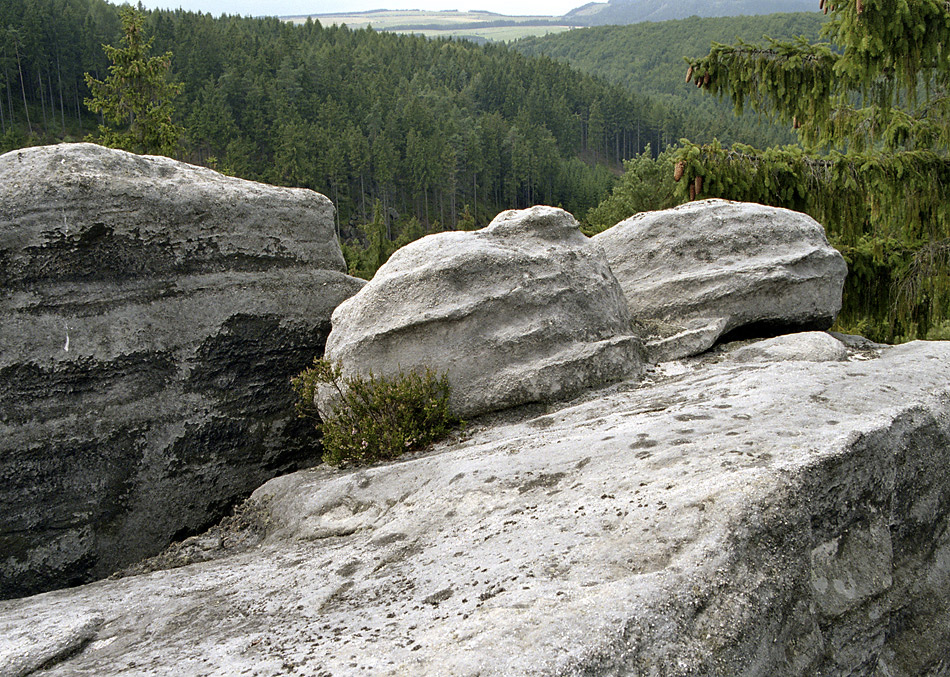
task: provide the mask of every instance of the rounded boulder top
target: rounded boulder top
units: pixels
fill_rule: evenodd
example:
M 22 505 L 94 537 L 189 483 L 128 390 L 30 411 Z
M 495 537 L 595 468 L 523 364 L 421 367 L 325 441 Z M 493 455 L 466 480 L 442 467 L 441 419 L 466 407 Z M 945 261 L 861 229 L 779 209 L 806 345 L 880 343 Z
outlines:
M 484 229 L 471 232 L 449 232 L 427 236 L 397 251 L 362 291 L 336 308 L 325 356 L 341 362 L 345 373 L 386 375 L 425 367 L 448 374 L 452 390 L 450 405 L 458 416 L 471 416 L 521 404 L 564 397 L 588 387 L 634 375 L 642 369 L 640 339 L 632 335 L 629 312 L 621 290 L 601 250 L 580 233 L 573 215 L 555 207 L 537 206 L 526 210 L 502 212 Z
M 593 241 L 602 246 L 625 294 L 634 320 L 660 322 L 682 330 L 656 352 L 658 359 L 673 359 L 706 350 L 723 336 L 741 330 L 765 334 L 828 329 L 839 312 L 847 267 L 842 255 L 828 243 L 823 226 L 806 214 L 758 204 L 711 199 L 688 203 L 672 209 L 638 214 L 593 237 Z
M 0 155 L 0 253 L 10 260 L 15 277 L 31 277 L 31 253 L 43 248 L 51 257 L 68 258 L 76 249 L 91 254 L 128 243 L 130 256 L 102 267 L 117 275 L 116 263 L 129 268 L 128 273 L 176 274 L 214 270 L 253 269 L 302 264 L 344 272 L 345 265 L 335 232 L 333 204 L 325 196 L 307 189 L 277 187 L 224 175 L 216 171 L 159 156 L 143 156 L 90 143 L 75 143 L 26 148 Z M 88 276 L 94 271 L 83 271 L 78 277 Z M 66 272 L 76 278 L 76 271 Z
M 551 240 L 576 240 L 578 236 L 583 237 L 579 230 L 579 225 L 573 215 L 562 209 L 540 205 L 523 210 L 509 210 L 499 213 L 487 227 L 478 232 L 486 236 L 507 237 L 517 236 L 534 237 Z

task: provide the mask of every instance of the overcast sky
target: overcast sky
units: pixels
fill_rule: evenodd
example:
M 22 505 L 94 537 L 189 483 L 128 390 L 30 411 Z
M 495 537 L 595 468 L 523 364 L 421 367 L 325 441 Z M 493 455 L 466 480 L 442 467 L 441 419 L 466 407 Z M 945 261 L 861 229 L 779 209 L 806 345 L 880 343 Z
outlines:
M 472 9 L 489 11 L 510 15 L 536 15 L 559 16 L 576 7 L 586 4 L 586 0 L 142 0 L 146 8 L 182 9 L 219 15 L 223 13 L 256 16 L 323 14 L 381 9 L 468 10 Z

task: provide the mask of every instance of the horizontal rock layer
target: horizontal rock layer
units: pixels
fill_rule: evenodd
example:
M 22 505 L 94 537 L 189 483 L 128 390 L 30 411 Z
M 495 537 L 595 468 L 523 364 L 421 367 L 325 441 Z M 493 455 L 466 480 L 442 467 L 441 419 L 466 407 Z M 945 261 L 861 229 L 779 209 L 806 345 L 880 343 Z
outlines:
M 156 156 L 140 156 L 91 144 L 64 144 L 11 151 L 0 158 L 0 287 L 30 290 L 32 284 L 102 280 L 114 281 L 226 271 L 260 270 L 307 265 L 320 269 L 346 271 L 332 225 L 334 207 L 326 197 L 309 190 L 276 187 L 229 177 L 207 169 Z
M 919 675 L 945 672 L 950 636 L 950 343 L 919 343 L 883 348 L 850 342 L 848 360 L 823 362 L 793 360 L 738 362 L 725 350 L 653 370 L 644 381 L 625 382 L 520 420 L 482 421 L 463 438 L 397 463 L 354 471 L 306 470 L 270 481 L 253 495 L 269 512 L 263 546 L 222 559 L 0 604 L 0 639 L 29 621 L 44 624 L 28 642 L 41 652 L 74 636 L 79 618 L 102 619 L 80 652 L 49 668 L 50 676 L 202 674 L 545 675 L 698 674 L 737 675 Z M 0 672 L 5 656 L 28 659 L 0 640 Z
M 141 157 L 85 143 L 19 150 L 0 157 L 0 472 L 0 598 L 21 595 L 98 578 L 159 550 L 175 537 L 206 528 L 262 482 L 278 473 L 311 464 L 319 456 L 315 432 L 295 417 L 289 379 L 323 350 L 332 309 L 363 284 L 344 275 L 328 199 L 310 191 L 271 188 L 162 158 Z

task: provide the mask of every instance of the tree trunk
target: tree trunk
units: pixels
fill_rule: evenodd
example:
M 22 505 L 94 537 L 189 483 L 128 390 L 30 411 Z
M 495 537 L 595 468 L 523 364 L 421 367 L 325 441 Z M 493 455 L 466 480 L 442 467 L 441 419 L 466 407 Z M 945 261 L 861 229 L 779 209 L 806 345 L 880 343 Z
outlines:
M 8 110 L 11 117 L 11 127 L 14 123 L 13 115 L 14 117 L 14 107 L 12 101 L 12 94 L 10 85 L 10 81 L 8 78 L 6 81 L 6 86 L 8 105 Z M 6 76 L 6 73 L 3 74 Z
M 451 196 L 450 208 L 451 216 L 453 224 L 453 230 L 457 229 L 458 218 L 457 211 L 457 190 L 453 188 Z
M 428 185 L 425 185 L 423 194 L 424 204 L 425 228 L 425 232 L 428 233 L 430 228 L 429 215 Z
M 28 126 L 29 135 L 32 136 L 33 133 L 29 115 L 25 90 L 25 84 L 22 71 L 22 67 L 19 54 L 18 47 L 15 50 L 21 85 L 21 90 L 26 118 Z
M 46 100 L 42 78 L 42 72 L 39 67 L 37 71 L 38 83 L 38 89 L 41 101 L 41 107 L 43 118 L 43 129 L 45 133 L 48 133 L 48 121 L 46 111 Z
M 361 204 L 361 213 L 363 222 L 366 223 L 367 219 L 366 212 L 366 200 L 364 184 L 364 175 L 361 169 L 360 176 L 360 182 Z
M 52 122 L 52 124 L 55 128 L 55 113 L 54 94 L 52 84 L 52 80 L 51 73 L 48 69 L 47 74 L 47 91 L 49 96 L 50 110 L 50 115 Z
M 76 109 L 76 113 L 77 119 L 80 125 L 80 134 L 82 129 L 82 121 L 81 123 L 82 114 L 81 101 L 79 97 L 78 84 L 78 80 L 74 80 L 74 89 Z
M 57 71 L 58 85 L 61 119 L 63 136 L 66 137 L 66 130 L 64 110 L 64 102 L 62 81 L 59 55 L 57 53 Z

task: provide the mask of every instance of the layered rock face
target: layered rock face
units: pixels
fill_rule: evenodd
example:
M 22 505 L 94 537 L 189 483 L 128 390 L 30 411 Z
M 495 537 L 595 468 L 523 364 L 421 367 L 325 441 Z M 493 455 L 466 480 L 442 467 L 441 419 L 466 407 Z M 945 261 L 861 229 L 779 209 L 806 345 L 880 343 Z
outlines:
M 751 676 L 880 675 L 899 677 L 946 674 L 950 636 L 950 342 L 877 347 L 849 340 L 844 360 L 822 361 L 830 341 L 818 341 L 797 340 L 797 359 L 738 361 L 730 346 L 675 363 L 523 419 L 477 423 L 461 438 L 393 464 L 348 471 L 318 468 L 272 479 L 252 496 L 268 513 L 263 546 L 214 561 L 0 603 L 0 674 L 14 674 L 53 659 L 44 675 L 341 675 L 747 675 Z
M 448 374 L 452 389 L 450 405 L 455 414 L 465 417 L 526 403 L 561 398 L 591 386 L 633 375 L 641 369 L 640 340 L 631 334 L 630 317 L 623 294 L 602 253 L 579 232 L 576 220 L 564 210 L 540 206 L 525 210 L 500 213 L 487 228 L 474 232 L 449 232 L 428 236 L 397 251 L 364 289 L 335 310 L 325 356 L 343 363 L 344 374 L 369 373 L 384 375 L 426 367 Z
M 847 270 L 843 257 L 828 244 L 823 227 L 806 214 L 755 204 L 712 199 L 692 202 L 673 209 L 639 214 L 592 238 L 605 249 L 611 267 L 624 290 L 634 319 L 642 322 L 644 331 L 653 337 L 646 344 L 653 361 L 669 360 L 706 351 L 722 337 L 742 330 L 747 336 L 830 328 L 840 309 L 842 289 Z
M 315 434 L 295 418 L 288 380 L 323 349 L 332 309 L 363 284 L 342 274 L 344 263 L 332 229 L 333 204 L 312 191 L 275 188 L 233 178 L 164 158 L 138 156 L 89 144 L 72 144 L 14 151 L 0 157 L 0 549 L 0 598 L 96 579 L 161 548 L 177 535 L 204 528 L 266 479 L 314 460 Z

